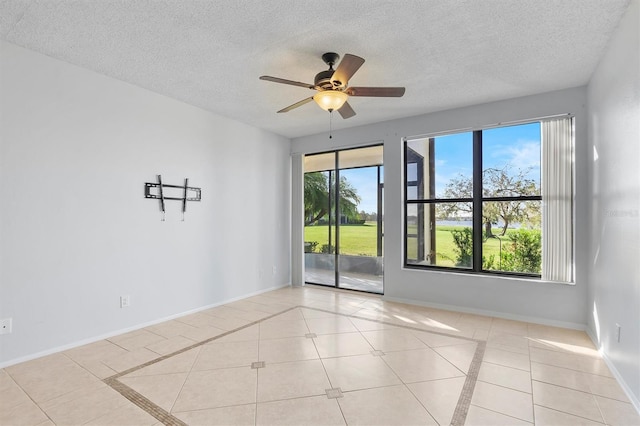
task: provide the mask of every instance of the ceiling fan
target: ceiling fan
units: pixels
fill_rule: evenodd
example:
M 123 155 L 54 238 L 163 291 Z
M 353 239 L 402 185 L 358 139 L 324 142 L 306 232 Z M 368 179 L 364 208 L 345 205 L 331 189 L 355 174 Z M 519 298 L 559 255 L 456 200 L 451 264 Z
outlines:
M 350 96 L 381 97 L 402 97 L 405 92 L 405 87 L 348 87 L 349 80 L 362 65 L 365 61 L 363 58 L 347 53 L 334 71 L 333 67 L 340 57 L 337 53 L 329 52 L 322 55 L 323 61 L 329 66 L 329 70 L 321 71 L 315 76 L 314 85 L 270 76 L 264 76 L 258 77 L 262 80 L 302 87 L 318 91 L 315 95 L 295 103 L 278 111 L 278 113 L 284 113 L 301 106 L 313 100 L 323 109 L 330 112 L 337 110 L 344 120 L 356 114 L 347 101 Z

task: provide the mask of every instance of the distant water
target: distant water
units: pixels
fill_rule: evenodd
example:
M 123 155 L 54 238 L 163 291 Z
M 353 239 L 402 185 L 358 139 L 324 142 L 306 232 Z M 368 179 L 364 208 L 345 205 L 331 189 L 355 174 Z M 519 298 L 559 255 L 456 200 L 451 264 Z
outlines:
M 460 220 L 462 221 L 450 220 L 437 220 L 437 226 L 463 226 L 472 227 L 472 221 Z M 510 223 L 508 229 L 517 229 L 521 227 L 521 223 Z M 501 228 L 503 225 L 503 223 L 499 222 L 497 224 L 493 224 L 491 228 Z

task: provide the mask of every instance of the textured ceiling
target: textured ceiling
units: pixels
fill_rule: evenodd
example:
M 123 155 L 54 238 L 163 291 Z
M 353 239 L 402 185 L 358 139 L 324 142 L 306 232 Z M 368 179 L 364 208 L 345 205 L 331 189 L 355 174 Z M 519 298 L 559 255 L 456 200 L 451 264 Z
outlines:
M 337 129 L 479 103 L 583 85 L 587 83 L 604 50 L 610 36 L 626 10 L 629 0 L 410 0 L 389 1 L 373 0 L 227 0 L 213 1 L 105 0 L 101 1 L 25 0 L 0 0 L 0 36 L 7 41 L 183 101 L 230 118 L 289 137 L 294 137 L 328 131 L 329 115 L 312 102 L 283 115 L 275 112 L 314 93 L 307 89 L 258 80 L 264 74 L 311 83 L 316 73 L 327 68 L 320 58 L 323 52 L 352 53 L 367 60 L 349 83 L 355 86 L 406 86 L 404 98 L 351 98 L 350 103 L 358 115 L 345 121 L 336 113 L 332 126 Z

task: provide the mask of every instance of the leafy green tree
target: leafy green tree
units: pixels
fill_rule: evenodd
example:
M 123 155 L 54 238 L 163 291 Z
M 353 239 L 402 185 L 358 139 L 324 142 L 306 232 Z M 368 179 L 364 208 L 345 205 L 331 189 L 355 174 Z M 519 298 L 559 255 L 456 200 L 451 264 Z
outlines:
M 304 175 L 304 204 L 305 226 L 315 223 L 329 214 L 329 203 L 334 201 L 329 199 L 329 178 L 327 173 L 321 172 L 311 172 Z M 339 200 L 340 206 L 340 213 L 350 219 L 358 219 L 358 212 L 357 208 L 361 200 L 357 193 L 357 190 L 342 175 L 339 186 L 340 194 Z
M 519 169 L 515 172 L 508 164 L 503 169 L 491 168 L 483 170 L 483 197 L 500 197 L 521 196 L 539 194 L 540 190 L 535 181 L 526 177 L 530 169 Z M 539 208 L 536 203 L 528 203 L 521 201 L 502 201 L 498 202 L 488 202 L 484 203 L 482 214 L 486 238 L 493 237 L 492 225 L 502 222 L 501 236 L 505 235 L 510 224 L 517 222 L 539 223 L 540 219 Z M 471 198 L 473 194 L 472 178 L 461 175 L 450 180 L 445 189 L 444 198 Z M 447 203 L 438 206 L 438 216 L 444 218 L 456 216 L 462 213 L 472 216 L 472 203 Z

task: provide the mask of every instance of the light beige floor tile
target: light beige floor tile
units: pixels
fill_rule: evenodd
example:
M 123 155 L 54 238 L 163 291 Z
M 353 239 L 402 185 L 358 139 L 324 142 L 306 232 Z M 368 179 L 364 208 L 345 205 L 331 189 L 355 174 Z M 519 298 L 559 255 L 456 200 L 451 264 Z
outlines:
M 465 377 L 458 377 L 456 378 L 437 380 L 408 384 L 408 388 L 418 399 L 436 421 L 441 425 L 450 425 L 451 421 L 466 379 Z
M 437 347 L 432 349 L 464 373 L 467 374 L 471 363 L 475 355 L 477 347 L 477 343 L 469 343 L 471 344 Z
M 256 402 L 257 377 L 257 370 L 244 367 L 192 372 L 187 379 L 175 403 L 172 411 L 178 412 L 217 408 L 226 406 L 247 404 Z
M 483 362 L 478 375 L 478 380 L 489 383 L 505 387 L 523 392 L 532 393 L 531 380 L 531 375 L 529 372 L 500 365 L 491 363 Z
M 387 329 L 362 332 L 362 336 L 369 342 L 374 349 L 386 352 L 398 351 L 414 349 L 422 349 L 428 346 L 406 329 L 397 328 L 395 329 Z
M 354 325 L 359 331 L 368 331 L 397 328 L 396 326 L 375 321 L 368 320 L 355 318 L 349 318 Z
M 337 314 L 317 310 L 304 308 L 300 308 L 300 312 L 301 312 L 304 319 L 329 318 L 335 318 Z
M 30 400 L 11 407 L 6 407 L 0 403 L 0 425 L 15 426 L 27 426 L 41 424 L 49 419 L 46 415 L 35 403 Z
M 585 392 L 590 392 L 589 382 L 587 378 L 587 374 L 578 371 L 535 362 L 531 362 L 531 373 L 532 379 L 541 382 L 552 384 Z
M 158 354 L 145 348 L 139 348 L 125 354 L 103 361 L 107 366 L 116 371 L 121 372 L 161 357 Z
M 489 330 L 481 329 L 476 329 L 472 337 L 473 339 L 478 340 L 486 341 L 488 339 L 489 335 Z
M 477 329 L 490 330 L 493 319 L 492 317 L 485 316 L 472 314 L 462 313 L 459 319 L 455 325 L 465 327 L 472 327 Z
M 579 370 L 579 359 L 576 355 L 555 351 L 553 351 L 531 347 L 530 350 L 530 357 L 531 361 L 543 364 L 576 370 Z
M 247 325 L 253 322 L 252 320 L 243 319 L 233 316 L 227 317 L 216 317 L 214 322 L 210 325 L 227 331 L 235 330 L 239 328 Z
M 508 367 L 515 368 L 527 371 L 530 371 L 530 361 L 528 355 L 512 352 L 489 347 L 485 351 L 483 361 L 501 365 Z
M 491 330 L 487 341 L 487 345 L 501 349 L 528 354 L 529 352 L 529 340 L 524 336 L 511 334 L 501 331 Z
M 357 332 L 358 330 L 348 318 L 343 316 L 335 316 L 332 318 L 320 318 L 306 319 L 306 322 L 311 333 L 315 333 L 319 335 L 324 334 L 331 334 L 340 333 Z
M 611 399 L 598 396 L 594 396 L 600 409 L 603 417 L 607 425 L 620 426 L 640 425 L 640 416 L 631 404 Z
M 470 341 L 466 339 L 462 339 L 455 337 L 448 336 L 440 334 L 433 333 L 421 331 L 414 331 L 410 331 L 419 339 L 425 343 L 430 347 L 435 347 L 457 345 L 470 343 Z
M 531 394 L 526 393 L 488 383 L 477 381 L 471 402 L 474 405 L 528 422 L 533 422 L 533 404 Z
M 166 338 L 150 331 L 144 329 L 142 330 L 138 330 L 109 338 L 108 341 L 109 341 L 129 351 L 131 351 L 148 346 L 148 345 L 165 340 Z
M 246 405 L 240 405 L 215 409 L 201 410 L 173 413 L 174 416 L 190 425 L 226 426 L 232 425 L 237 426 L 255 426 L 256 404 L 248 404 Z
M 604 397 L 618 400 L 622 402 L 629 402 L 628 398 L 618 383 L 616 379 L 592 374 L 584 373 L 585 378 L 588 383 L 591 393 Z
M 261 403 L 257 405 L 256 425 L 264 426 L 287 425 L 293 426 L 310 425 L 343 426 L 345 423 L 336 399 L 329 399 L 325 396 L 312 397 Z
M 532 423 L 516 418 L 512 417 L 480 407 L 473 405 L 471 405 L 466 417 L 465 426 L 521 426 L 532 425 Z
M 369 354 L 355 356 L 332 358 L 325 359 L 322 361 L 331 382 L 332 387 L 337 387 L 341 388 L 343 392 L 346 391 L 402 384 L 397 376 L 380 357 L 376 357 Z
M 537 405 L 534 406 L 535 422 L 536 426 L 595 426 L 602 425 L 602 423 L 595 422 L 587 419 Z
M 508 333 L 524 336 L 528 336 L 528 323 L 518 321 L 499 318 L 493 318 L 491 329 L 493 331 L 499 330 Z
M 202 342 L 211 339 L 220 335 L 226 333 L 226 331 L 220 328 L 212 326 L 206 326 L 204 327 L 195 328 L 194 330 L 183 333 L 183 336 L 196 342 Z
M 99 379 L 62 354 L 57 354 L 9 367 L 6 370 L 17 384 L 38 404 L 56 398 L 80 388 L 85 389 L 95 389 L 106 386 Z
M 0 410 L 3 412 L 21 404 L 31 402 L 31 399 L 26 394 L 13 380 L 4 370 L 0 370 L 0 397 L 1 395 Z
M 175 373 L 173 374 L 168 374 L 148 376 L 122 377 L 118 380 L 133 389 L 165 410 L 170 411 L 183 387 L 188 375 L 187 373 Z
M 576 355 L 586 356 L 599 359 L 600 355 L 596 348 L 594 348 L 592 342 L 577 344 L 573 344 L 560 340 L 549 340 L 529 337 L 529 345 L 536 348 L 566 353 Z
M 437 425 L 436 422 L 415 397 L 404 385 L 394 386 L 349 392 L 345 393 L 343 398 L 337 399 L 348 425 Z
M 219 342 L 215 341 L 202 347 L 196 361 L 193 366 L 193 371 L 209 370 L 221 368 L 237 367 L 244 366 L 250 367 L 253 362 L 259 361 L 258 356 L 258 341 L 228 342 Z
M 593 395 L 575 390 L 544 383 L 533 381 L 533 399 L 535 404 L 539 405 L 599 422 L 603 422 L 603 420 Z
M 107 386 L 103 388 L 79 393 L 75 399 L 55 404 L 50 401 L 41 407 L 53 422 L 60 425 L 71 424 L 83 424 L 100 417 L 121 407 L 129 404 L 129 402 L 117 392 Z
M 197 328 L 192 325 L 182 322 L 178 320 L 170 320 L 157 324 L 147 327 L 144 329 L 150 332 L 163 337 L 167 339 L 177 336 L 182 335 Z
M 260 361 L 264 361 L 269 364 L 283 362 L 299 361 L 319 358 L 318 353 L 314 345 L 313 339 L 302 337 L 291 337 L 293 338 L 273 339 L 261 340 L 259 343 L 259 353 Z
M 609 377 L 613 377 L 613 374 L 611 373 L 604 360 L 597 358 L 589 357 L 586 356 L 582 357 L 578 357 L 578 368 L 579 370 L 587 373 Z
M 167 355 L 178 351 L 198 343 L 195 341 L 179 335 L 177 336 L 170 337 L 166 339 L 166 340 L 149 345 L 146 348 L 160 355 Z
M 132 403 L 127 403 L 108 413 L 85 424 L 87 425 L 94 426 L 150 426 L 155 424 L 159 421 Z
M 278 400 L 312 396 L 325 395 L 325 389 L 332 388 L 322 363 L 320 360 L 308 360 L 306 361 L 298 361 L 286 363 L 268 364 L 263 368 L 258 369 L 258 402 L 264 402 Z
M 217 338 L 209 344 L 217 342 L 228 342 L 249 341 L 253 340 L 257 341 L 259 338 L 259 325 L 258 324 L 249 326 L 237 331 L 231 332 L 224 336 Z
M 125 354 L 127 350 L 107 340 L 102 340 L 65 351 L 64 354 L 73 360 L 82 365 L 89 362 L 101 361 Z
M 418 382 L 464 376 L 461 371 L 432 350 L 427 348 L 422 350 L 415 350 L 389 353 L 383 356 L 383 359 L 405 383 L 413 383 Z
M 128 374 L 123 377 L 131 377 L 157 375 L 179 373 L 188 373 L 192 368 L 202 347 L 198 347 L 171 357 Z
M 210 326 L 214 326 L 215 317 L 201 312 L 186 315 L 175 319 L 175 321 L 185 324 L 189 325 L 195 328 L 201 328 Z
M 267 339 L 291 337 L 303 337 L 310 332 L 305 321 L 306 320 L 279 321 L 267 320 L 259 324 L 260 332 L 260 339 Z
M 322 358 L 368 354 L 374 349 L 359 332 L 354 333 L 348 333 L 321 335 L 313 339 L 321 359 Z
M 279 313 L 271 318 L 271 320 L 276 321 L 297 321 L 302 320 L 306 318 L 303 314 L 302 308 L 297 308 L 288 311 Z

